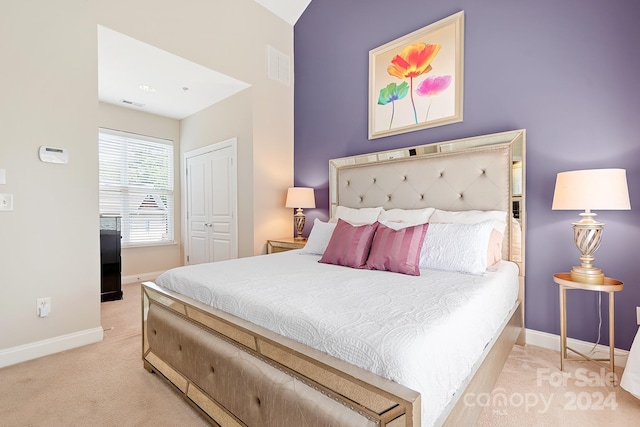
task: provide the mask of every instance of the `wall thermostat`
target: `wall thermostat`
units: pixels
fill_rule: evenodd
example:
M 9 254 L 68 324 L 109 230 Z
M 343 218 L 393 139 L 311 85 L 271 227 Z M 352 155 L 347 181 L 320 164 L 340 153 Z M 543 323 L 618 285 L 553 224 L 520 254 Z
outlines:
M 39 157 L 42 162 L 56 163 L 63 164 L 68 164 L 68 150 L 64 148 L 60 148 L 44 146 L 41 146 L 39 150 Z

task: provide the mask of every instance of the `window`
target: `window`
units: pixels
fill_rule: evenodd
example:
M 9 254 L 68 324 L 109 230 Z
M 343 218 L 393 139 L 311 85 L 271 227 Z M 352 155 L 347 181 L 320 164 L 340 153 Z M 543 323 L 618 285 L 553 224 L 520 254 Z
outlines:
M 174 228 L 173 171 L 173 145 L 171 141 L 106 129 L 99 129 L 99 197 L 101 214 L 117 214 L 121 216 L 122 245 L 141 245 L 173 242 Z

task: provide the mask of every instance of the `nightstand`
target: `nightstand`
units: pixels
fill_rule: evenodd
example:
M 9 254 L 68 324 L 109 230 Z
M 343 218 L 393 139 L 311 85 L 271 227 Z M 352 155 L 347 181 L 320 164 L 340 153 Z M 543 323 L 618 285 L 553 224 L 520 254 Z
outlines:
M 592 361 L 607 367 L 603 362 L 608 362 L 608 368 L 614 373 L 614 351 L 615 347 L 614 340 L 614 293 L 623 290 L 623 283 L 615 279 L 607 277 L 604 278 L 604 284 L 594 284 L 575 282 L 571 280 L 570 272 L 554 274 L 554 282 L 559 284 L 560 311 L 561 351 L 561 362 L 560 367 L 562 372 L 564 369 L 564 364 L 565 360 Z M 608 359 L 595 359 L 581 353 L 567 346 L 567 330 L 566 307 L 566 290 L 577 289 L 591 291 L 607 292 L 609 304 L 609 344 L 610 354 Z M 567 354 L 568 350 L 572 351 L 582 357 L 581 359 L 569 358 Z
M 287 251 L 296 249 L 300 249 L 304 247 L 307 242 L 307 239 L 284 238 L 280 239 L 267 240 L 267 254 Z

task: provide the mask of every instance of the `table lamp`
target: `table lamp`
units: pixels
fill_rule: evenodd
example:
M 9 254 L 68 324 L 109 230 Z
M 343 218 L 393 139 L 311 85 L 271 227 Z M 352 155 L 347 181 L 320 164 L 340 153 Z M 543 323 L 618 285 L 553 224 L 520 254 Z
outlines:
M 305 216 L 302 209 L 305 208 L 315 208 L 315 197 L 313 188 L 299 187 L 292 187 L 287 190 L 286 207 L 289 208 L 296 208 L 297 210 L 294 216 L 294 223 L 297 231 L 296 240 L 303 240 L 302 232 L 305 224 Z
M 574 266 L 571 271 L 571 280 L 583 283 L 604 284 L 604 276 L 603 271 L 593 265 L 594 253 L 599 247 L 604 224 L 595 220 L 596 215 L 592 210 L 631 210 L 626 175 L 626 171 L 622 169 L 592 169 L 564 172 L 558 173 L 555 187 L 552 210 L 585 210 L 580 214 L 581 220 L 573 223 L 574 241 L 581 254 L 580 258 L 581 266 Z

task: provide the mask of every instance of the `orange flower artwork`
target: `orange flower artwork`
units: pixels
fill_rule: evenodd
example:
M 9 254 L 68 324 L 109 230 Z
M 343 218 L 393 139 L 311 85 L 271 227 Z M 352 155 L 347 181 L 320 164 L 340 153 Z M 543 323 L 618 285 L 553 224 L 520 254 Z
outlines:
M 395 56 L 391 61 L 392 65 L 387 68 L 389 74 L 402 79 L 416 77 L 431 70 L 431 63 L 441 48 L 440 44 L 428 44 L 421 42 L 404 47 L 400 54 Z
M 462 121 L 463 97 L 464 15 L 461 11 L 369 51 L 369 139 L 392 135 Z
M 432 70 L 431 63 L 441 48 L 440 44 L 428 44 L 420 42 L 405 47 L 402 51 L 391 60 L 391 65 L 387 68 L 387 72 L 391 75 L 403 79 L 409 78 L 410 84 L 410 96 L 413 109 L 415 123 L 418 123 L 417 113 L 413 96 L 413 79 Z

